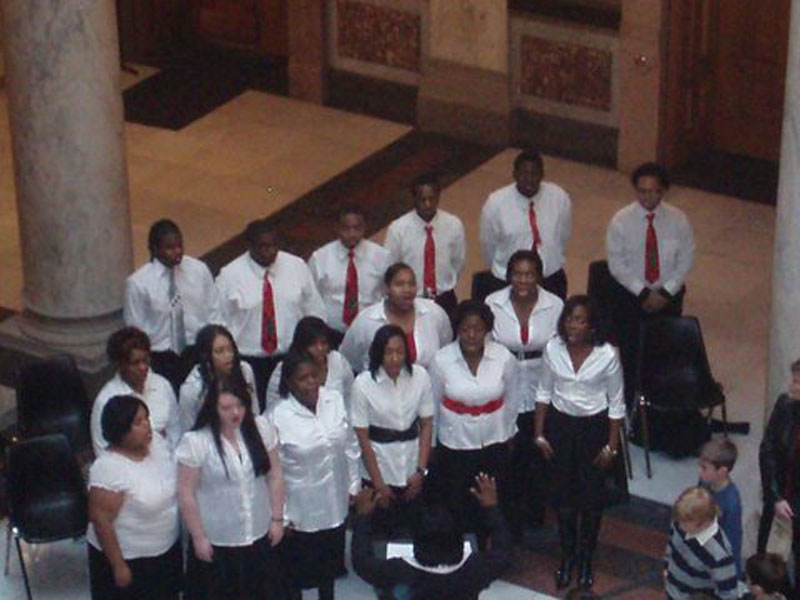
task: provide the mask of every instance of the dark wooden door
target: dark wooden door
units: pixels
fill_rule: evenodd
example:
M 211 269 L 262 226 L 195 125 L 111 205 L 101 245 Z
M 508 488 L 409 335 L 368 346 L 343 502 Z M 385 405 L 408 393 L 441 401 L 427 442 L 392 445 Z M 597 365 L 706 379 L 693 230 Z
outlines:
M 286 0 L 194 0 L 193 21 L 193 33 L 197 40 L 236 47 L 262 53 L 284 55 L 288 54 L 288 40 Z

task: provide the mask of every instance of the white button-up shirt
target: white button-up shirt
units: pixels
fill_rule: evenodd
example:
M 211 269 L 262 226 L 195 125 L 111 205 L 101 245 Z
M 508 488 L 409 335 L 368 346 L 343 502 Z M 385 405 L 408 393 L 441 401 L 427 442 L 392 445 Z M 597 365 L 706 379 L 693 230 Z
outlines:
M 466 245 L 464 227 L 459 217 L 438 209 L 430 224 L 426 222 L 413 210 L 394 221 L 389 225 L 384 244 L 391 257 L 391 263 L 403 262 L 409 265 L 415 273 L 418 284 L 418 295 L 423 295 L 425 245 L 427 239 L 426 226 L 431 225 L 435 248 L 435 268 L 437 293 L 441 294 L 454 289 L 465 263 L 466 253 Z
M 89 488 L 97 488 L 124 495 L 124 499 L 113 525 L 123 558 L 127 560 L 139 558 L 159 556 L 169 550 L 178 539 L 179 529 L 178 505 L 176 487 L 176 464 L 161 436 L 154 436 L 147 456 L 141 460 L 133 460 L 117 452 L 103 452 L 92 464 L 89 474 Z M 103 551 L 91 522 L 87 531 L 87 540 L 95 549 Z
M 179 404 L 180 420 L 182 431 L 188 431 L 193 427 L 208 392 L 200 373 L 199 365 L 195 365 L 180 387 L 179 394 Z M 259 407 L 256 393 L 254 373 L 250 364 L 245 361 L 240 361 L 242 374 L 251 396 L 253 415 L 259 415 Z
M 559 336 L 550 340 L 546 346 L 543 361 L 543 367 L 537 390 L 536 402 L 550 404 L 560 412 L 573 416 L 591 416 L 608 409 L 609 419 L 622 419 L 625 413 L 622 370 L 616 349 L 608 343 L 595 347 L 576 373 L 574 369 L 566 344 Z
M 166 439 L 170 450 L 174 450 L 177 445 L 181 435 L 181 431 L 177 401 L 171 384 L 163 377 L 149 369 L 144 385 L 144 392 L 140 394 L 124 381 L 119 373 L 115 374 L 101 389 L 97 395 L 93 404 L 90 419 L 90 429 L 95 455 L 100 456 L 109 446 L 102 433 L 102 413 L 105 406 L 112 397 L 120 395 L 132 395 L 142 400 L 148 406 L 150 423 L 154 431 Z
M 220 436 L 225 463 L 220 458 L 210 427 L 206 427 L 200 430 L 187 432 L 183 437 L 176 453 L 178 463 L 201 471 L 195 494 L 200 516 L 206 536 L 213 545 L 224 546 L 247 546 L 262 538 L 269 530 L 272 512 L 266 475 L 255 476 L 251 458 L 239 429 L 236 433 L 240 454 L 224 436 Z M 277 438 L 274 429 L 265 417 L 259 416 L 255 420 L 264 445 L 268 452 L 276 446 Z
M 653 211 L 655 215 L 653 223 L 657 239 L 660 279 L 650 285 L 645 279 L 646 232 L 648 227 L 647 212 L 637 201 L 616 212 L 607 229 L 606 246 L 609 270 L 615 279 L 633 294 L 638 296 L 644 288 L 657 289 L 662 287 L 671 294 L 677 293 L 683 285 L 688 274 L 692 267 L 695 247 L 692 228 L 685 214 L 675 207 L 662 201 Z
M 135 326 L 148 334 L 153 351 L 165 351 L 170 349 L 171 341 L 171 301 L 169 296 L 170 278 L 170 269 L 158 260 L 154 259 L 141 267 L 126 279 L 123 310 L 123 317 L 126 325 Z M 220 323 L 221 319 L 218 294 L 208 267 L 201 261 L 189 256 L 184 256 L 181 262 L 175 268 L 175 283 L 182 301 L 187 344 L 193 344 L 197 333 L 204 325 L 211 323 Z
M 519 193 L 515 182 L 490 194 L 481 212 L 480 225 L 480 240 L 486 262 L 495 277 L 505 280 L 508 260 L 515 251 L 522 249 L 532 249 L 533 239 L 529 216 L 529 204 L 533 201 L 541 243 L 538 251 L 543 263 L 543 273 L 546 278 L 564 267 L 566 247 L 571 231 L 571 201 L 566 192 L 555 184 L 543 181 L 538 192 L 530 199 Z
M 463 356 L 457 340 L 441 349 L 436 355 L 430 368 L 434 399 L 438 416 L 437 423 L 438 441 L 449 449 L 472 450 L 507 441 L 516 433 L 516 420 L 518 412 L 518 401 L 515 394 L 518 368 L 516 359 L 504 346 L 487 339 L 477 375 L 472 374 Z M 470 406 L 480 406 L 503 397 L 503 405 L 493 412 L 479 415 L 461 414 L 452 411 L 442 404 L 445 398 Z
M 327 354 L 327 374 L 326 379 L 321 385 L 327 389 L 338 392 L 343 398 L 349 415 L 351 391 L 354 378 L 353 370 L 346 358 L 339 351 L 333 350 Z M 283 371 L 283 360 L 277 364 L 270 377 L 266 394 L 266 411 L 268 411 L 281 400 L 279 393 L 279 386 Z
M 312 412 L 291 395 L 273 408 L 271 418 L 278 432 L 281 461 L 286 487 L 286 504 L 285 517 L 294 529 L 305 532 L 313 532 L 337 527 L 344 522 L 348 512 L 349 495 L 358 493 L 360 486 L 358 467 L 360 452 L 355 435 L 349 424 L 342 397 L 336 392 L 320 388 L 316 411 Z
M 411 374 L 403 367 L 396 381 L 389 377 L 381 366 L 374 379 L 370 371 L 364 371 L 357 377 L 353 387 L 352 400 L 352 426 L 358 428 L 373 426 L 399 431 L 408 430 L 416 419 L 433 417 L 434 411 L 433 395 L 429 375 L 423 367 L 413 364 Z M 385 443 L 371 441 L 381 475 L 385 483 L 392 486 L 403 487 L 419 466 L 419 439 Z M 362 475 L 366 480 L 371 478 L 362 463 Z
M 414 339 L 417 355 L 416 362 L 424 366 L 429 364 L 438 350 L 452 340 L 452 329 L 449 318 L 443 309 L 431 299 L 416 298 L 414 302 L 415 317 L 414 328 Z M 383 301 L 363 310 L 353 322 L 347 332 L 339 349 L 348 360 L 356 372 L 367 369 L 369 362 L 369 350 L 376 332 L 380 327 L 389 323 L 387 318 Z
M 234 337 L 241 354 L 248 356 L 267 356 L 261 344 L 262 330 L 263 295 L 264 275 L 267 270 L 272 289 L 278 342 L 277 353 L 286 352 L 291 342 L 297 322 L 304 316 L 316 316 L 325 320 L 326 313 L 324 304 L 314 283 L 309 269 L 302 259 L 286 252 L 279 251 L 274 261 L 267 269 L 255 262 L 247 251 L 223 268 L 217 278 L 216 283 L 219 292 L 223 319 Z
M 511 287 L 509 286 L 487 296 L 485 301 L 492 311 L 495 317 L 492 335 L 494 339 L 512 352 L 519 360 L 519 375 L 517 381 L 517 394 L 520 403 L 519 413 L 528 412 L 535 410 L 536 390 L 541 370 L 542 358 L 519 359 L 519 352 L 543 351 L 548 340 L 556 334 L 557 323 L 563 308 L 563 301 L 557 296 L 539 287 L 537 300 L 529 317 L 527 325 L 528 333 L 528 343 L 523 345 L 521 338 L 521 328 L 510 297 Z
M 337 239 L 316 250 L 309 259 L 308 264 L 318 290 L 322 297 L 327 311 L 327 325 L 340 332 L 345 332 L 347 328 L 342 319 L 345 293 L 347 271 L 349 263 L 348 249 Z M 384 273 L 389 264 L 387 251 L 379 245 L 369 240 L 362 240 L 354 249 L 354 260 L 358 277 L 358 297 L 359 311 L 377 302 L 382 298 Z

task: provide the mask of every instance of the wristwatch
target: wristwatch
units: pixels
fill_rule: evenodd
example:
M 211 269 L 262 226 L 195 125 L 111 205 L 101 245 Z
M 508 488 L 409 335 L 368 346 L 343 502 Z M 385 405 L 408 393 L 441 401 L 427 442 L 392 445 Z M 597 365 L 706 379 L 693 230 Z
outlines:
M 616 457 L 616 456 L 618 452 L 617 450 L 612 450 L 610 446 L 607 443 L 603 448 L 602 450 L 607 453 L 612 457 Z
M 415 472 L 420 475 L 424 478 L 427 477 L 428 473 L 429 473 L 429 469 L 427 468 L 418 467 Z

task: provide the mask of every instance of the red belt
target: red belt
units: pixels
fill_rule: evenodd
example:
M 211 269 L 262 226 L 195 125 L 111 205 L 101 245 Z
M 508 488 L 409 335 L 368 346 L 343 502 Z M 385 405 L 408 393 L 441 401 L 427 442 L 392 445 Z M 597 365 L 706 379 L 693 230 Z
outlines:
M 444 396 L 443 401 L 443 405 L 451 411 L 458 414 L 468 414 L 472 416 L 479 416 L 483 414 L 489 414 L 494 412 L 501 408 L 504 403 L 504 396 L 480 405 L 468 405 Z

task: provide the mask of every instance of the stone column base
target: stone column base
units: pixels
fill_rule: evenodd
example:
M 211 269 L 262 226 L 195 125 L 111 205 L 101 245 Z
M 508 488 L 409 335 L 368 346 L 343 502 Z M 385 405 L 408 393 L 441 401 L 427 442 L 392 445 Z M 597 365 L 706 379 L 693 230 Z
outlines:
M 96 373 L 104 369 L 108 364 L 106 353 L 106 342 L 110 334 L 123 326 L 121 311 L 100 317 L 88 319 L 55 319 L 43 317 L 26 311 L 0 322 L 0 348 L 11 352 L 24 354 L 33 357 L 46 357 L 59 352 L 64 352 L 73 356 L 80 370 L 86 373 Z
M 419 88 L 417 110 L 419 129 L 440 133 L 464 140 L 492 146 L 504 147 L 509 145 L 511 137 L 511 107 L 508 75 L 493 71 L 460 65 L 449 61 L 428 59 L 425 63 Z

